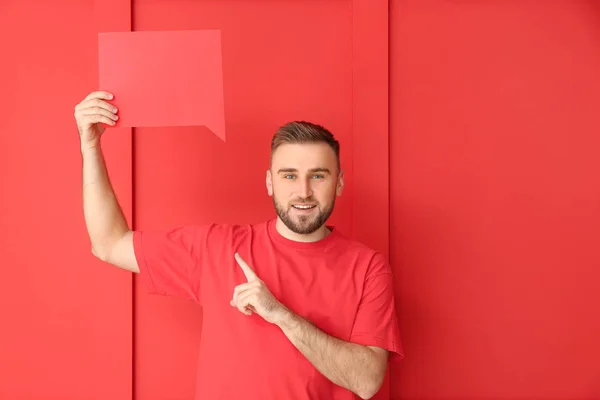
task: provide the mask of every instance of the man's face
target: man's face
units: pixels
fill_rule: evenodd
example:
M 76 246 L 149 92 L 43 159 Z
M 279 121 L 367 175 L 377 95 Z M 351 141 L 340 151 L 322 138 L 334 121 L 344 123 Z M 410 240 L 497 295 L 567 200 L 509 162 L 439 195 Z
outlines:
M 336 155 L 327 143 L 317 143 L 293 144 L 284 144 L 277 148 L 272 156 L 271 168 L 267 173 L 266 183 L 269 195 L 272 196 L 276 211 L 279 217 L 290 230 L 299 234 L 308 234 L 315 231 L 324 224 L 333 211 L 336 196 L 341 194 L 343 186 L 343 175 L 338 171 Z

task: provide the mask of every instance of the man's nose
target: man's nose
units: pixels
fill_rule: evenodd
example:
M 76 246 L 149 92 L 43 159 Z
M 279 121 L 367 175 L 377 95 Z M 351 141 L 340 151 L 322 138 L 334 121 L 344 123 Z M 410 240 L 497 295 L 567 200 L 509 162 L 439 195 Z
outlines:
M 309 179 L 301 179 L 303 180 L 299 180 L 299 186 L 297 190 L 298 192 L 298 196 L 305 199 L 311 197 L 312 195 L 312 191 Z

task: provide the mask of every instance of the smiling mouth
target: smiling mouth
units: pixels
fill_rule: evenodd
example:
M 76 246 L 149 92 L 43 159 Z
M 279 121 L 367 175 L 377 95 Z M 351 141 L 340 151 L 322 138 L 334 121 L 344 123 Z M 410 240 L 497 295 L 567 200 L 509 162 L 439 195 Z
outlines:
M 316 205 L 303 205 L 297 204 L 299 205 L 292 205 L 292 207 L 301 210 L 306 210 L 311 209 L 316 207 Z

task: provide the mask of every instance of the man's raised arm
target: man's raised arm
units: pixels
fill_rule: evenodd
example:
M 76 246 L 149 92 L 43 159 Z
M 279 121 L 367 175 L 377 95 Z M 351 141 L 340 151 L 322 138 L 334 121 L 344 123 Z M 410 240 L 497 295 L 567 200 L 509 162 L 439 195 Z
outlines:
M 133 234 L 129 228 L 122 210 L 117 200 L 107 172 L 106 166 L 101 147 L 101 136 L 105 129 L 101 124 L 112 126 L 118 118 L 116 108 L 107 101 L 114 98 L 109 92 L 97 91 L 90 94 L 75 107 L 75 116 L 80 136 L 83 169 L 82 173 L 83 197 L 83 205 L 85 221 L 92 248 L 92 253 L 103 261 L 139 274 L 139 268 L 135 257 L 133 243 Z

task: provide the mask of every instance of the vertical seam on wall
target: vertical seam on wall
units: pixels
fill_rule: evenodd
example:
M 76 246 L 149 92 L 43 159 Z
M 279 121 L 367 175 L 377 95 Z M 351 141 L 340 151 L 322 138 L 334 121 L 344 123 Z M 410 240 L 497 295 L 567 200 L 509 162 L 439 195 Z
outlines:
M 387 5 L 387 112 L 387 162 L 388 166 L 387 170 L 388 172 L 387 176 L 388 186 L 387 194 L 388 202 L 387 206 L 388 210 L 387 232 L 388 238 L 388 251 L 387 258 L 391 265 L 392 243 L 392 228 L 391 224 L 392 218 L 391 194 L 392 186 L 392 181 L 391 177 L 392 173 L 391 164 L 391 115 L 392 111 L 391 106 L 391 42 L 392 39 L 391 34 L 391 14 L 390 5 L 391 1 L 387 0 Z
M 132 273 L 131 288 L 132 297 L 131 300 L 131 333 L 132 331 L 131 340 L 131 392 L 132 400 L 136 400 L 136 317 L 136 278 L 134 273 Z M 137 226 L 135 208 L 136 201 L 135 178 L 135 167 L 136 163 L 135 154 L 135 127 L 131 127 L 131 132 L 131 214 L 131 228 L 132 232 Z M 129 0 L 130 18 L 130 31 L 134 32 L 134 20 L 133 16 L 134 8 L 134 0 Z
M 351 221 L 351 233 L 352 237 L 356 237 L 356 208 L 355 210 L 356 203 L 355 201 L 356 191 L 355 166 L 355 136 L 356 132 L 355 125 L 355 65 L 355 42 L 354 44 L 355 37 L 354 33 L 355 27 L 355 0 L 351 1 L 351 28 L 350 32 L 351 48 L 351 93 L 350 97 L 351 103 L 351 131 L 350 156 L 351 174 L 353 178 L 353 190 L 350 197 Z

